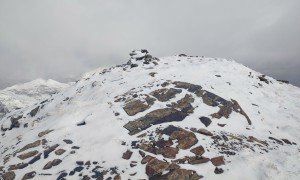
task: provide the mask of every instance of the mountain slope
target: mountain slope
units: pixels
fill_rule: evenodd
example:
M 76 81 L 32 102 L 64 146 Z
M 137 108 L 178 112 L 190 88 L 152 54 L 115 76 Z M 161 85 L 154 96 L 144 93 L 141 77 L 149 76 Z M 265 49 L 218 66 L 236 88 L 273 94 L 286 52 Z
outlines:
M 145 50 L 131 52 L 131 60 L 126 64 L 88 73 L 80 81 L 48 99 L 35 105 L 14 111 L 4 117 L 0 123 L 1 127 L 0 148 L 1 146 L 0 172 L 5 179 L 20 179 L 24 178 L 45 179 L 105 179 L 109 178 L 120 179 L 172 179 L 176 177 L 180 179 L 214 179 L 218 178 L 231 179 L 298 179 L 300 172 L 299 160 L 300 124 L 300 89 L 277 81 L 230 60 L 181 55 L 162 58 L 154 58 Z
M 58 93 L 60 91 L 69 86 L 66 84 L 60 83 L 51 79 L 47 80 L 40 79 L 36 79 L 36 80 L 26 83 L 12 86 L 0 91 L 0 119 L 7 113 L 14 109 L 19 108 L 23 108 L 32 105 L 37 102 L 41 101 L 47 98 L 52 94 Z

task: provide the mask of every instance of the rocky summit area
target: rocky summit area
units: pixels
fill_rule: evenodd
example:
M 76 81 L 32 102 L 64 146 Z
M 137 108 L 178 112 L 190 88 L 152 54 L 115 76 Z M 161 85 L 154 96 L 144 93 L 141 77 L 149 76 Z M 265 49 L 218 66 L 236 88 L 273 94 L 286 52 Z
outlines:
M 164 179 L 168 180 L 229 179 L 298 179 L 300 175 L 300 100 L 300 89 L 284 81 L 279 81 L 248 68 L 231 60 L 198 56 L 190 56 L 183 54 L 160 58 L 153 57 L 146 49 L 131 51 L 128 63 L 104 69 L 100 68 L 85 74 L 82 79 L 48 98 L 27 107 L 13 110 L 5 115 L 0 122 L 0 179 L 8 180 L 29 179 L 81 179 L 85 180 L 94 179 L 120 180 L 125 179 Z

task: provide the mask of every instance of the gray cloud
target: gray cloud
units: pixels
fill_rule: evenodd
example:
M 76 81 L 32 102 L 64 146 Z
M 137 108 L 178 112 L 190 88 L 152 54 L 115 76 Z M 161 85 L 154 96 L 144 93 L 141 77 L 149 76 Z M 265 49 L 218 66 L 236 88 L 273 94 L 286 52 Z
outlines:
M 182 53 L 193 55 L 203 55 L 213 57 L 223 57 L 233 59 L 256 70 L 279 79 L 287 79 L 296 85 L 300 86 L 300 63 L 299 56 L 300 38 L 297 34 L 300 30 L 300 13 L 297 8 L 300 4 L 299 0 L 254 0 L 250 1 L 230 0 L 226 1 L 216 0 L 205 1 L 199 0 L 182 1 L 178 0 L 159 0 L 145 1 L 139 0 L 115 1 L 69 1 L 53 0 L 49 1 L 31 0 L 24 1 L 0 0 L 0 81 L 8 80 L 15 82 L 28 80 L 40 77 L 62 80 L 79 77 L 84 72 L 102 66 L 124 63 L 128 58 L 128 53 L 134 48 L 146 48 L 155 56 L 165 56 Z

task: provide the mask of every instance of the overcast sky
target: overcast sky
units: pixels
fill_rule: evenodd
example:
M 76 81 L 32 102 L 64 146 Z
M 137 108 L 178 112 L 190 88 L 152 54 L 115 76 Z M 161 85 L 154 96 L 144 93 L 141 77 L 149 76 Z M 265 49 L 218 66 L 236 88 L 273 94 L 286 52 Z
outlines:
M 221 57 L 233 59 L 255 70 L 278 79 L 289 80 L 292 84 L 300 86 L 300 0 L 186 0 L 105 0 L 48 0 L 0 0 L 0 85 L 2 89 L 5 84 L 27 81 L 38 78 L 50 78 L 61 81 L 78 78 L 85 72 L 103 66 L 125 63 L 129 57 L 128 53 L 133 49 L 146 48 L 153 55 L 157 57 L 166 56 L 183 53 L 194 55 L 213 57 Z

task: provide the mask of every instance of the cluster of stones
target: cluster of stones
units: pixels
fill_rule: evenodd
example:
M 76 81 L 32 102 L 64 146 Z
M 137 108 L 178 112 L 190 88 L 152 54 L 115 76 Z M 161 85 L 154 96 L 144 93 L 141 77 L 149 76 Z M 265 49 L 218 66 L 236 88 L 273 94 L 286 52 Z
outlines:
M 173 126 L 169 126 L 161 131 L 154 132 L 161 138 L 160 134 L 169 136 L 169 140 L 160 138 L 157 140 L 151 136 L 147 142 L 144 138 L 142 141 L 134 142 L 133 148 L 139 148 L 140 155 L 143 157 L 141 163 L 146 165 L 146 173 L 150 179 L 171 179 L 176 176 L 182 175 L 182 179 L 198 179 L 202 177 L 193 171 L 181 169 L 179 165 L 187 163 L 193 165 L 210 162 L 216 167 L 214 173 L 218 174 L 223 173 L 223 169 L 218 166 L 225 165 L 224 156 L 219 156 L 211 158 L 203 156 L 205 150 L 203 146 L 192 147 L 198 143 L 198 140 L 194 133 L 199 133 L 212 138 L 213 142 L 211 146 L 218 149 L 219 153 L 228 156 L 235 155 L 239 149 L 248 148 L 254 151 L 253 147 L 257 146 L 262 150 L 267 152 L 268 142 L 260 140 L 252 136 L 248 137 L 241 137 L 228 133 L 213 133 L 203 128 L 199 129 L 191 127 L 190 131 Z M 124 127 L 128 130 L 130 135 L 134 135 L 148 129 L 150 126 L 164 123 L 184 120 L 189 115 L 193 113 L 195 107 L 191 104 L 197 99 L 193 97 L 200 97 L 203 103 L 209 106 L 218 107 L 218 111 L 209 115 L 212 118 L 219 119 L 223 117 L 228 119 L 231 113 L 235 112 L 244 116 L 248 124 L 252 124 L 251 120 L 238 103 L 238 102 L 232 99 L 228 101 L 217 95 L 205 90 L 203 90 L 201 86 L 185 82 L 177 81 L 167 81 L 161 84 L 161 88 L 155 90 L 148 94 L 140 95 L 135 94 L 129 98 L 124 96 L 117 96 L 115 102 L 125 102 L 123 108 L 128 116 L 134 116 L 149 109 L 157 101 L 162 102 L 166 102 L 166 107 L 148 112 L 147 114 L 125 124 Z M 180 150 L 188 150 L 196 155 L 175 159 Z M 187 94 L 177 102 L 167 103 L 178 94 L 182 93 L 184 89 Z M 202 116 L 198 119 L 207 127 L 213 122 L 210 118 Z M 294 143 L 284 139 L 281 140 L 273 138 L 268 138 L 274 142 L 281 145 L 285 143 L 291 145 Z M 156 158 L 155 155 L 161 155 L 165 158 L 174 160 L 164 162 Z M 123 154 L 123 159 L 129 159 L 132 153 L 130 150 Z M 217 124 L 222 128 L 227 124 Z M 137 137 L 141 137 L 148 133 L 144 133 Z M 147 156 L 145 152 L 153 154 Z M 150 75 L 154 78 L 155 73 Z M 269 147 L 270 151 L 273 148 Z
M 0 174 L 4 180 L 14 180 L 16 176 L 15 172 L 21 169 L 25 169 L 29 166 L 38 162 L 41 158 L 48 159 L 49 155 L 53 153 L 58 157 L 65 154 L 66 150 L 59 148 L 60 144 L 56 144 L 49 146 L 48 141 L 43 137 L 54 130 L 46 130 L 37 134 L 40 139 L 28 144 L 17 150 L 12 154 L 6 154 L 7 159 L 4 165 L 9 162 L 11 157 L 17 157 L 22 162 L 14 164 L 4 167 L 5 166 L 0 167 Z M 43 170 L 48 170 L 54 167 L 59 165 L 62 161 L 63 158 L 54 158 L 46 163 L 43 167 Z M 23 179 L 30 179 L 34 178 L 37 174 L 40 175 L 44 175 L 43 173 L 39 173 L 35 171 L 31 171 L 23 175 Z M 71 149 L 70 154 L 74 154 L 76 149 L 80 148 L 77 146 L 72 146 Z M 62 140 L 67 144 L 72 144 L 73 142 L 67 139 Z M 43 151 L 40 150 L 42 146 Z M 51 175 L 50 173 L 45 175 Z
M 113 167 L 108 169 L 102 167 L 101 164 L 105 163 L 106 162 L 90 161 L 76 161 L 76 167 L 72 170 L 70 172 L 62 171 L 58 177 L 57 179 L 59 180 L 67 178 L 67 176 L 74 178 L 77 175 L 79 179 L 85 180 L 96 179 L 104 179 L 104 176 L 107 175 L 113 176 L 115 180 L 120 180 L 121 178 L 118 172 L 118 168 L 117 167 Z M 85 171 L 89 171 L 92 173 L 85 174 Z
M 215 147 L 218 149 L 219 153 L 224 154 L 228 156 L 236 155 L 237 153 L 243 149 L 249 149 L 254 152 L 258 151 L 262 154 L 267 152 L 271 150 L 278 149 L 278 145 L 298 145 L 294 142 L 292 142 L 287 139 L 282 139 L 280 140 L 273 137 L 269 137 L 268 140 L 262 140 L 257 138 L 253 136 L 248 136 L 248 137 L 230 133 L 226 132 L 221 132 L 221 133 L 214 135 L 210 136 L 213 140 L 211 146 Z
M 216 165 L 215 172 L 217 174 L 223 173 L 223 169 L 217 167 L 225 164 L 224 157 L 222 156 L 215 157 L 211 159 L 203 156 L 205 150 L 203 146 L 192 147 L 199 143 L 196 135 L 192 132 L 187 130 L 170 125 L 162 130 L 156 130 L 156 136 L 162 137 L 162 135 L 170 137 L 168 139 L 159 138 L 158 140 L 147 141 L 143 139 L 138 142 L 132 142 L 132 149 L 139 148 L 139 153 L 142 157 L 141 164 L 146 164 L 146 173 L 149 177 L 149 179 L 172 179 L 177 176 L 183 179 L 200 179 L 202 176 L 198 174 L 194 171 L 183 169 L 178 165 L 183 164 L 187 163 L 193 165 L 206 163 L 211 162 L 215 167 Z M 189 150 L 196 155 L 192 156 L 187 156 L 183 158 L 175 159 L 180 150 Z M 165 158 L 170 159 L 174 159 L 169 162 L 167 161 L 161 161 L 153 156 L 159 154 Z M 133 152 L 127 150 L 123 155 L 123 159 L 130 159 Z M 140 137 L 145 137 L 147 133 L 139 136 Z M 146 155 L 145 152 L 153 154 L 154 155 Z
M 137 62 L 140 61 L 144 64 L 142 65 L 148 65 L 152 63 L 155 65 L 159 65 L 158 64 L 159 59 L 154 57 L 152 57 L 146 49 L 142 49 L 140 50 L 136 50 L 132 51 L 129 55 L 131 56 L 130 60 L 127 62 L 127 66 L 128 65 L 132 68 L 137 67 L 139 66 Z M 137 56 L 137 54 L 140 54 L 140 56 Z
M 230 114 L 234 111 L 243 115 L 246 119 L 249 125 L 251 125 L 251 121 L 250 119 L 240 106 L 237 101 L 234 100 L 228 101 L 208 91 L 203 90 L 201 86 L 188 83 L 184 82 L 176 81 L 174 82 L 168 81 L 160 85 L 164 88 L 155 90 L 145 97 L 144 101 L 139 99 L 127 99 L 124 97 L 118 97 L 114 102 L 121 102 L 126 100 L 126 103 L 123 108 L 127 115 L 132 116 L 145 111 L 151 107 L 154 103 L 157 100 L 161 102 L 166 102 L 173 98 L 178 94 L 182 93 L 183 88 L 189 92 L 185 96 L 185 97 L 175 103 L 170 104 L 166 104 L 165 108 L 154 110 L 148 113 L 144 116 L 139 118 L 124 125 L 124 127 L 128 130 L 130 135 L 136 134 L 148 128 L 152 125 L 175 121 L 181 121 L 185 119 L 189 114 L 193 113 L 194 107 L 190 104 L 195 101 L 192 95 L 193 94 L 201 98 L 204 103 L 209 106 L 215 107 L 219 107 L 219 111 L 210 115 L 213 118 L 219 119 L 223 117 L 227 119 L 229 118 Z M 171 84 L 173 84 L 176 88 L 165 88 Z M 207 119 L 200 118 L 201 121 L 206 121 Z M 207 124 L 203 122 L 207 127 L 210 123 Z

